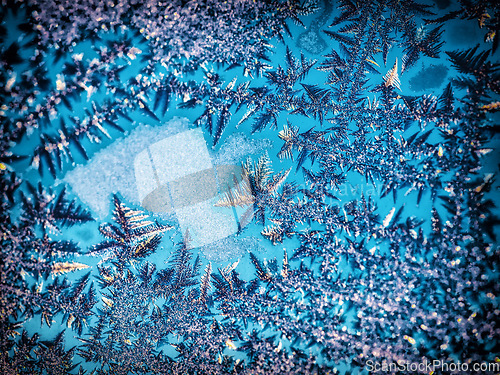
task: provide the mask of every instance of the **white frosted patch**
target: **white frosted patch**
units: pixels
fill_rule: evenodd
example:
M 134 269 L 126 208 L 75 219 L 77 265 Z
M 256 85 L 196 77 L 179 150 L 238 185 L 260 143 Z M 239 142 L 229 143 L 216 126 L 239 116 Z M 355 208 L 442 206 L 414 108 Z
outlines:
M 139 189 L 137 185 L 134 171 L 135 157 L 159 139 L 167 138 L 174 134 L 188 130 L 189 122 L 186 118 L 176 117 L 161 126 L 151 126 L 143 123 L 133 130 L 126 137 L 118 139 L 107 147 L 95 153 L 85 165 L 79 165 L 65 175 L 63 181 L 70 185 L 72 190 L 92 211 L 97 218 L 102 220 L 111 212 L 111 194 L 118 192 L 128 201 L 134 204 L 140 204 Z
M 199 247 L 212 257 L 223 257 L 243 251 L 244 246 L 233 238 L 238 229 L 238 219 L 247 208 L 214 207 L 227 187 L 234 188 L 235 180 L 241 182 L 241 168 L 240 163 L 245 155 L 256 152 L 261 153 L 271 146 L 271 142 L 266 140 L 251 141 L 242 133 L 230 136 L 213 161 L 200 128 L 189 130 L 189 123 L 187 119 L 176 118 L 161 126 L 140 125 L 124 138 L 116 140 L 113 144 L 94 154 L 88 164 L 79 166 L 65 175 L 64 180 L 101 221 L 111 213 L 111 195 L 118 192 L 131 204 L 141 205 L 151 213 L 168 216 L 170 220 L 177 218 L 181 232 L 189 231 L 192 239 L 191 248 Z M 214 245 L 225 247 L 219 251 Z M 229 236 L 234 239 L 225 239 Z
M 159 179 L 162 184 L 175 180 L 185 175 L 212 168 L 210 156 L 201 129 L 192 129 L 161 140 L 150 146 L 150 153 Z
M 188 229 L 192 239 L 190 247 L 194 248 L 208 244 L 228 236 L 237 232 L 238 228 L 236 221 L 231 208 L 214 207 L 214 204 L 218 201 L 218 197 L 186 207 L 181 208 L 176 210 L 176 213 L 182 234 Z
M 137 187 L 139 199 L 140 203 L 150 193 L 158 187 L 158 184 L 155 177 L 155 173 L 153 169 L 149 155 L 147 151 L 143 151 L 137 155 L 134 161 L 134 165 L 135 177 L 137 183 Z

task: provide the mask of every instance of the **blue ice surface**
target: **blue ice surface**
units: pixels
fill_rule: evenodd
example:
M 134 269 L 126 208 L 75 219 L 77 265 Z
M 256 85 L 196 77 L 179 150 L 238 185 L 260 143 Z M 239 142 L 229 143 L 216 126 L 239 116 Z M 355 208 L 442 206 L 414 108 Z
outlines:
M 140 202 L 133 199 L 133 186 L 120 180 L 127 172 L 123 158 L 117 157 L 113 166 L 113 149 L 127 144 L 127 139 L 145 128 L 164 135 L 180 131 L 167 125 L 176 123 L 176 119 L 182 118 L 184 129 L 189 128 L 201 113 L 201 108 L 185 110 L 171 105 L 165 117 L 158 122 L 142 117 L 134 117 L 133 125 L 122 119 L 119 124 L 128 131 L 124 134 L 110 130 L 111 139 L 106 139 L 100 144 L 84 144 L 91 159 L 87 162 L 75 152 L 75 165 L 66 163 L 56 183 L 68 187 L 71 194 L 90 207 L 99 221 L 65 230 L 59 238 L 75 240 L 83 250 L 100 241 L 97 228 L 100 223 L 112 220 L 109 208 L 111 195 L 117 192 L 129 202 L 138 207 Z M 232 262 L 239 260 L 238 271 L 243 279 L 249 280 L 255 276 L 247 253 L 251 251 L 263 258 L 281 258 L 284 248 L 290 253 L 299 244 L 297 239 L 285 239 L 281 245 L 274 246 L 259 235 L 263 227 L 251 222 L 240 234 L 234 235 L 201 249 L 194 248 L 193 253 L 201 255 L 204 264 L 211 260 L 213 269 L 223 267 Z M 211 155 L 221 163 L 241 164 L 250 154 L 255 158 L 264 151 L 269 153 L 274 171 L 284 170 L 292 166 L 292 161 L 277 158 L 281 144 L 275 137 L 275 132 L 268 129 L 251 135 L 250 123 L 245 123 L 238 128 L 228 127 L 216 148 L 210 150 Z M 340 205 L 370 194 L 379 204 L 378 212 L 383 219 L 394 205 L 390 196 L 379 199 L 381 185 L 372 186 L 358 175 L 350 174 L 346 183 L 342 185 L 336 195 Z M 474 29 L 468 21 L 457 21 L 450 30 L 445 31 L 448 49 L 455 49 L 474 46 L 478 36 L 471 34 Z M 180 241 L 182 233 L 177 230 L 168 232 L 163 239 L 163 247 L 147 259 L 161 267 L 169 261 L 174 242 Z M 103 170 L 115 168 L 121 172 L 111 176 L 115 180 L 105 189 L 96 192 L 96 186 L 85 180 L 85 171 L 97 175 Z M 430 211 L 431 201 L 424 198 L 418 206 L 415 191 L 404 198 L 404 207 L 418 217 L 423 217 Z M 402 55 L 402 51 L 395 47 L 389 54 L 386 67 L 379 61 L 381 76 L 372 75 L 370 84 L 379 83 L 381 78 Z M 298 122 L 293 114 L 280 117 L 279 123 L 283 124 L 288 119 L 303 132 L 318 124 L 315 120 L 302 118 Z M 29 332 L 39 331 L 45 339 L 54 336 L 53 330 L 46 327 L 41 329 L 37 318 L 24 323 Z M 270 66 L 284 65 L 285 46 L 276 42 Z M 308 58 L 321 58 L 321 56 L 300 48 L 294 41 L 287 39 L 287 45 L 297 57 L 301 52 Z M 485 172 L 497 170 L 495 160 L 499 160 L 497 143 L 484 168 Z M 412 72 L 400 76 L 402 93 L 411 92 Z M 246 80 L 238 70 L 226 71 L 220 70 L 227 83 L 234 77 L 238 78 L 237 84 Z M 97 275 L 98 258 L 83 256 L 77 260 L 90 265 L 93 277 Z M 312 70 L 305 82 L 320 83 L 325 81 L 326 73 Z M 85 52 L 85 58 L 91 59 L 93 53 L 89 42 L 81 42 L 75 49 L 74 53 Z M 33 135 L 17 147 L 18 150 L 29 149 L 37 143 L 37 135 Z M 418 62 L 430 66 L 437 63 L 449 66 L 447 60 L 423 58 Z M 302 185 L 304 181 L 301 172 L 293 169 L 288 179 Z M 21 172 L 25 179 L 39 181 L 38 172 L 29 169 Z M 66 347 L 69 348 L 80 343 L 68 329 L 66 335 Z M 51 76 L 55 80 L 64 62 L 63 58 L 59 63 L 52 65 Z M 123 80 L 131 79 L 138 73 L 133 65 L 126 70 Z M 106 92 L 96 92 L 92 100 L 98 101 L 106 96 Z M 297 26 L 292 26 L 293 35 L 298 35 L 304 31 Z M 82 274 L 76 273 L 67 275 L 70 280 L 77 280 Z M 431 87 L 436 95 L 442 92 L 443 86 Z M 47 175 L 41 181 L 46 185 L 54 184 Z M 314 15 L 305 18 L 306 25 L 316 19 Z M 110 162 L 104 165 L 95 165 L 95 160 Z M 253 84 L 265 83 L 264 78 L 254 80 Z M 410 134 L 420 129 L 410 128 L 405 133 Z M 100 201 L 105 202 L 103 206 L 92 206 Z M 211 138 L 203 128 L 207 142 Z M 328 40 L 329 47 L 335 44 Z M 328 48 L 321 53 L 329 53 Z

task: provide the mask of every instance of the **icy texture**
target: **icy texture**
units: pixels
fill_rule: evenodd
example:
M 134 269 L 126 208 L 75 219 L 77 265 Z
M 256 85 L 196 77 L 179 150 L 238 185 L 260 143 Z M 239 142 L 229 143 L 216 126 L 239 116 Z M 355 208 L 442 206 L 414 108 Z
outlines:
M 0 315 L 0 373 L 13 374 L 29 368 L 31 373 L 174 373 L 303 374 L 338 373 L 337 364 L 347 364 L 340 373 L 365 373 L 368 359 L 386 363 L 439 361 L 467 363 L 493 363 L 500 334 L 498 216 L 491 203 L 498 200 L 497 157 L 492 168 L 482 157 L 493 147 L 500 80 L 496 55 L 500 12 L 493 2 L 464 2 L 445 15 L 416 2 L 341 1 L 328 21 L 321 27 L 317 17 L 299 20 L 301 0 L 219 2 L 215 1 L 111 2 L 85 12 L 85 2 L 13 1 L 0 15 L 0 60 L 2 68 L 0 165 L 1 245 L 0 300 L 6 302 Z M 244 165 L 251 185 L 226 195 L 227 218 L 219 221 L 205 187 L 215 188 L 210 168 L 193 173 L 183 168 L 174 190 L 161 183 L 149 146 L 188 130 L 188 126 L 163 135 L 159 126 L 131 146 L 123 139 L 101 154 L 88 153 L 90 158 L 102 157 L 83 168 L 74 185 L 98 205 L 114 190 L 112 222 L 87 223 L 102 240 L 88 238 L 90 252 L 76 245 L 67 227 L 92 220 L 89 214 L 58 190 L 47 189 L 53 180 L 28 176 L 20 156 L 31 155 L 31 166 L 58 178 L 76 152 L 86 156 L 85 147 L 121 130 L 129 130 L 137 116 L 163 122 L 173 106 L 192 115 L 215 147 L 241 123 L 249 138 L 268 136 L 280 146 L 279 158 L 288 159 L 297 173 L 273 169 L 262 157 Z M 213 240 L 234 230 L 233 206 L 238 202 L 249 204 L 256 223 L 239 235 L 232 235 L 191 252 L 169 225 L 151 222 L 134 201 L 165 213 L 180 209 L 181 231 L 190 228 L 196 241 Z M 285 30 L 284 18 L 311 24 L 302 38 L 283 36 L 286 46 L 298 40 L 316 42 L 309 51 L 320 52 L 319 35 L 328 46 L 315 61 L 278 45 L 272 58 L 267 38 Z M 410 95 L 409 76 L 431 60 L 449 65 L 449 83 L 441 90 Z M 210 164 L 219 167 L 238 165 L 248 145 L 235 135 Z M 274 244 L 289 241 L 280 261 L 273 257 L 279 248 L 266 245 L 266 253 L 255 255 L 256 243 L 240 238 L 259 231 Z M 88 271 L 65 255 L 81 253 L 108 258 Z M 33 129 L 40 129 L 39 138 L 19 155 L 20 143 Z M 199 252 L 216 261 L 233 258 L 228 265 L 195 261 Z M 17 27 L 5 16 L 22 4 Z M 381 194 L 358 194 L 361 180 Z M 242 67 L 242 76 L 232 79 L 234 64 Z M 176 247 L 160 241 L 166 231 Z M 72 269 L 75 276 L 52 277 Z M 227 181 L 227 174 L 216 172 L 217 180 Z M 479 34 L 487 43 L 475 47 Z M 65 326 L 75 332 L 64 339 Z M 173 173 L 162 169 L 164 182 Z M 339 195 L 343 185 L 352 193 Z M 67 48 L 79 39 L 89 41 Z M 101 208 L 103 217 L 112 208 Z

